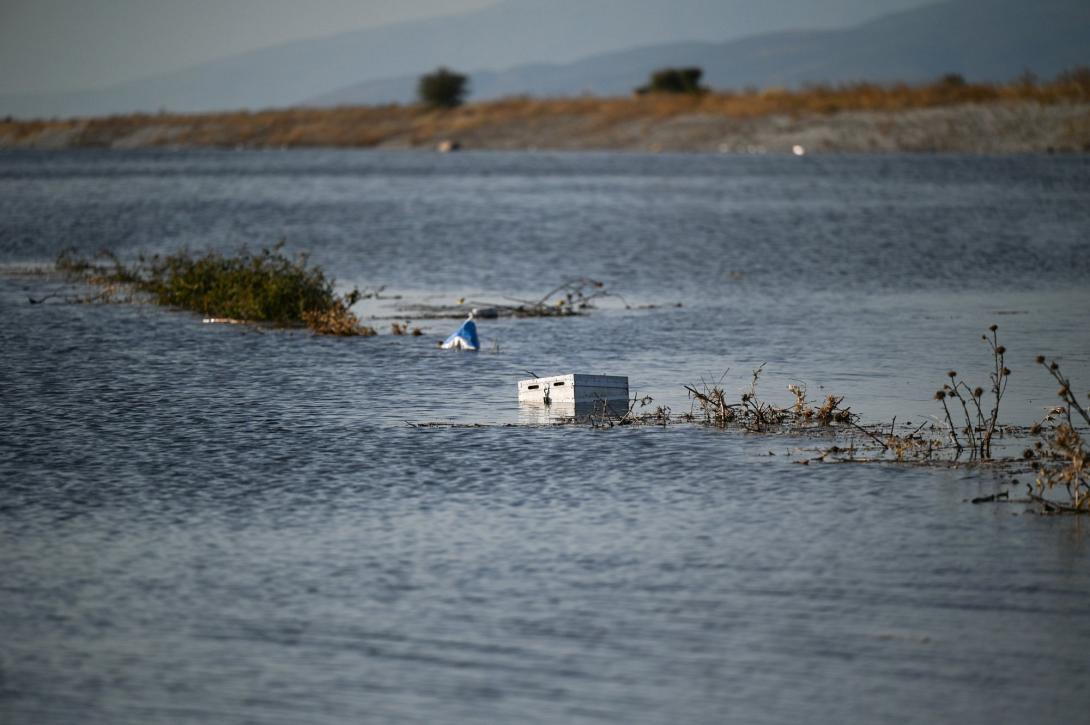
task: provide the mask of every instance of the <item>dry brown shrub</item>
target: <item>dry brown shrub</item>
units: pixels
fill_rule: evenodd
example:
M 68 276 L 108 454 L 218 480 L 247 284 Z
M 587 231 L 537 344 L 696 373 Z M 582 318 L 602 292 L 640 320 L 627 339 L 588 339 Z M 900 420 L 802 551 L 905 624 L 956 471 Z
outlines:
M 1090 414 L 1077 398 L 1070 380 L 1064 376 L 1057 361 L 1048 362 L 1040 355 L 1036 360 L 1060 385 L 1057 394 L 1063 402 L 1030 430 L 1040 438 L 1033 448 L 1026 450 L 1023 455 L 1035 471 L 1035 490 L 1029 494 L 1046 505 L 1067 512 L 1090 513 L 1090 449 L 1077 428 L 1077 421 L 1081 419 L 1083 426 L 1090 425 Z M 1067 493 L 1069 504 L 1060 504 L 1043 498 L 1045 494 L 1061 487 Z
M 346 337 L 351 336 L 362 336 L 367 337 L 374 336 L 378 333 L 372 328 L 362 324 L 358 318 L 342 301 L 338 300 L 336 304 L 325 310 L 315 310 L 307 311 L 302 314 L 303 319 L 307 326 L 317 334 Z

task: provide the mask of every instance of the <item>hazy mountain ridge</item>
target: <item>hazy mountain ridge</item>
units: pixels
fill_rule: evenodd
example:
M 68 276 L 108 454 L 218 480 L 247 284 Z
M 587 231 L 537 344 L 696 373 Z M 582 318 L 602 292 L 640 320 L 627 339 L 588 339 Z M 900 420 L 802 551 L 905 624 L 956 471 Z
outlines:
M 186 112 L 290 105 L 362 81 L 416 75 L 442 64 L 468 69 L 500 69 L 530 63 L 568 63 L 583 57 L 649 44 L 699 40 L 718 41 L 793 27 L 838 27 L 878 16 L 891 5 L 911 8 L 928 0 L 889 0 L 880 10 L 869 0 L 769 0 L 759 4 L 740 0 L 587 0 L 505 0 L 483 10 L 442 18 L 410 22 L 280 45 L 125 84 L 75 93 L 0 96 L 0 115 L 88 115 L 166 109 Z
M 471 73 L 472 97 L 481 100 L 524 93 L 533 95 L 626 94 L 644 82 L 653 69 L 669 65 L 696 65 L 704 68 L 706 82 L 714 88 L 732 88 L 781 86 L 796 87 L 810 83 L 928 81 L 951 71 L 975 80 L 1000 82 L 1009 80 L 1028 69 L 1046 78 L 1077 64 L 1090 64 L 1090 4 L 1077 0 L 1044 0 L 1029 4 L 1021 0 L 954 0 L 897 13 L 844 30 L 777 32 L 724 43 L 670 43 L 599 55 L 564 65 L 527 65 L 500 72 L 482 71 Z M 415 76 L 400 77 L 361 83 L 305 100 L 306 104 L 321 105 L 402 102 L 412 101 Z

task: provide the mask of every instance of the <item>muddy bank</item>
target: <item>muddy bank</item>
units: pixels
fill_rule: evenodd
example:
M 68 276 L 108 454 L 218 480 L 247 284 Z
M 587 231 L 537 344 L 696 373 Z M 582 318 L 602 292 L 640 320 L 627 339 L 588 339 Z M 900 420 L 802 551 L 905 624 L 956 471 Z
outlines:
M 404 106 L 324 109 L 300 109 L 201 115 L 143 115 L 90 119 L 0 122 L 0 148 L 175 148 L 198 147 L 243 148 L 340 147 L 389 149 L 434 148 L 445 140 L 455 140 L 463 149 L 677 151 L 752 153 L 789 153 L 797 145 L 809 152 L 947 152 L 976 153 L 1090 152 L 1090 101 L 1076 100 L 1054 103 L 1020 100 L 895 109 L 798 110 L 746 113 L 718 104 L 696 100 L 644 101 L 628 99 L 572 99 L 544 100 L 514 99 L 439 112 Z

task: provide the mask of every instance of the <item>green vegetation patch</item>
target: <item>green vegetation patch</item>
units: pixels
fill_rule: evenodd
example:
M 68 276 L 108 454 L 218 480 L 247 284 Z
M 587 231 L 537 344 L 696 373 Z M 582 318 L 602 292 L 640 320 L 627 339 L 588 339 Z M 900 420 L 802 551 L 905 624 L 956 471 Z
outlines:
M 135 265 L 125 265 L 113 254 L 105 252 L 90 261 L 65 251 L 58 258 L 56 268 L 71 278 L 99 286 L 112 294 L 122 290 L 144 295 L 159 304 L 197 312 L 207 317 L 266 323 L 284 327 L 305 325 L 317 333 L 344 336 L 376 334 L 374 330 L 361 324 L 350 308 L 360 297 L 356 289 L 344 296 L 334 293 L 334 282 L 320 267 L 309 265 L 307 255 L 290 258 L 282 253 L 282 244 L 255 252 L 243 248 L 231 256 L 214 251 L 197 254 L 185 251 L 163 256 L 141 257 Z

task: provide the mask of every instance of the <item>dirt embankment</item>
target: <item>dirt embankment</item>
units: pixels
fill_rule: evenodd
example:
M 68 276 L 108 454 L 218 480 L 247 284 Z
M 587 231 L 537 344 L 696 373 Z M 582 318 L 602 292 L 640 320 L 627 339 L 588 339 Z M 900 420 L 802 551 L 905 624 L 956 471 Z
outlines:
M 849 88 L 690 96 L 651 96 L 628 98 L 512 99 L 472 104 L 448 111 L 409 106 L 307 108 L 197 115 L 137 115 L 71 120 L 0 121 L 0 148 L 104 148 L 193 147 L 250 148 L 335 147 L 403 149 L 432 148 L 449 139 L 466 149 L 526 149 L 737 152 L 789 152 L 798 145 L 808 152 L 962 152 L 967 153 L 1090 152 L 1090 89 L 1079 86 L 968 86 L 882 87 L 863 85 Z

